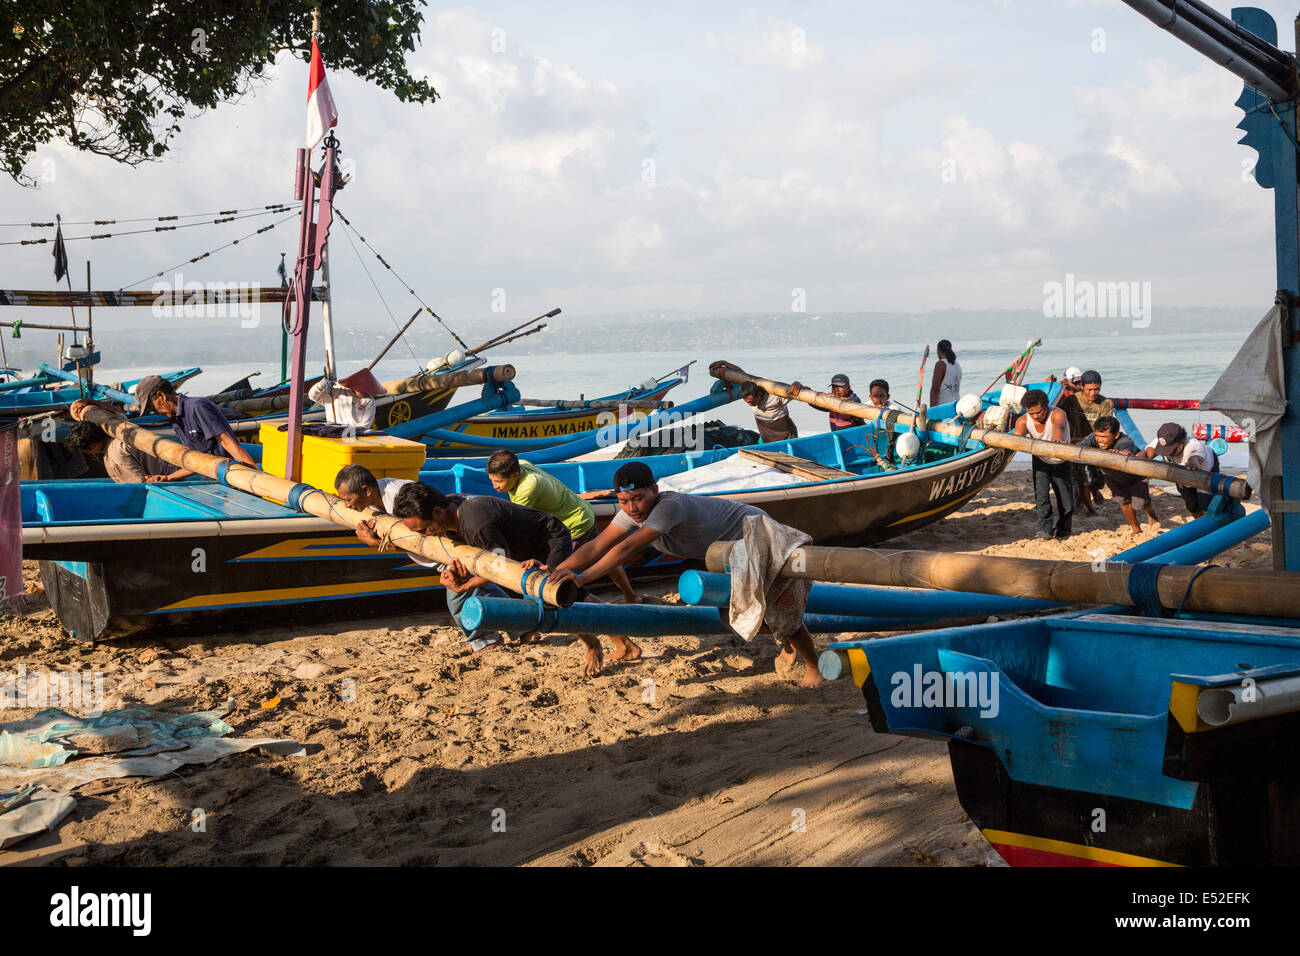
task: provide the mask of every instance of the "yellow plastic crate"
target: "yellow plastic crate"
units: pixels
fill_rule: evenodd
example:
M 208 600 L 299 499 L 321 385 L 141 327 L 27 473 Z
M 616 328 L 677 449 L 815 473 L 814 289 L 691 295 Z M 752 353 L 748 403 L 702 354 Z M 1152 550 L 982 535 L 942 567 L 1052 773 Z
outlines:
M 333 482 L 339 470 L 351 463 L 366 467 L 376 478 L 399 478 L 415 480 L 426 457 L 426 446 L 422 443 L 381 435 L 346 438 L 327 438 L 305 435 L 302 439 L 302 482 L 332 493 L 338 493 Z M 266 422 L 260 425 L 259 436 L 263 449 L 262 470 L 272 474 L 284 476 L 289 432 L 279 430 L 280 422 Z

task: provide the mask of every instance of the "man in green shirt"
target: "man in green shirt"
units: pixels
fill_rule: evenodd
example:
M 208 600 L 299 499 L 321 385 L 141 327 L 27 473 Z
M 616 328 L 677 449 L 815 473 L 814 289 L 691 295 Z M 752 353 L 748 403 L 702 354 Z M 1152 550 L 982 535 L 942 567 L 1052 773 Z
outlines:
M 489 458 L 486 469 L 490 481 L 497 492 L 509 494 L 510 502 L 553 515 L 569 529 L 575 549 L 596 538 L 596 519 L 591 505 L 568 488 L 556 478 L 526 461 L 520 461 L 513 452 L 502 450 L 496 452 Z M 626 604 L 642 603 L 642 598 L 633 590 L 625 570 L 620 566 L 610 577 L 622 593 Z

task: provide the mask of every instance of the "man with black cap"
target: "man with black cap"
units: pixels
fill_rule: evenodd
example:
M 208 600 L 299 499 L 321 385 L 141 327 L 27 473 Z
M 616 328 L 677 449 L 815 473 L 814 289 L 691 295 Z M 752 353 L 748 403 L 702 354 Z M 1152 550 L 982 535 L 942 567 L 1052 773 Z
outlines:
M 1184 428 L 1176 423 L 1168 422 L 1159 427 L 1156 438 L 1139 455 L 1151 459 L 1158 455 L 1177 465 L 1194 470 L 1212 473 L 1220 473 L 1219 457 L 1207 444 L 1188 436 Z M 1213 497 L 1210 493 L 1190 486 L 1176 485 L 1194 519 L 1204 515 Z
M 831 395 L 838 398 L 861 403 L 860 397 L 851 389 L 849 377 L 841 372 L 833 376 L 831 382 Z M 834 431 L 859 426 L 865 424 L 865 419 L 851 416 L 832 410 L 829 414 L 830 429 Z
M 650 468 L 643 462 L 632 461 L 620 467 L 613 478 L 620 511 L 596 539 L 576 549 L 553 574 L 552 580 L 557 582 L 572 578 L 581 586 L 601 578 L 635 558 L 647 547 L 684 558 L 703 560 L 710 545 L 717 541 L 736 541 L 744 538 L 744 521 L 751 516 L 768 517 L 761 509 L 720 497 L 660 491 Z M 789 581 L 784 590 L 768 603 L 764 622 L 782 647 L 781 658 L 793 664 L 796 654 L 804 659 L 805 671 L 799 686 L 812 688 L 824 683 L 818 672 L 811 636 L 802 620 L 808 590 L 798 581 Z
M 135 397 L 143 414 L 153 413 L 163 415 L 170 419 L 178 442 L 193 450 L 234 460 L 255 468 L 256 464 L 238 442 L 225 417 L 217 406 L 207 399 L 187 396 L 177 393 L 171 383 L 157 375 L 143 377 L 135 388 Z M 147 477 L 147 481 L 175 481 L 195 474 L 183 468 L 166 475 Z

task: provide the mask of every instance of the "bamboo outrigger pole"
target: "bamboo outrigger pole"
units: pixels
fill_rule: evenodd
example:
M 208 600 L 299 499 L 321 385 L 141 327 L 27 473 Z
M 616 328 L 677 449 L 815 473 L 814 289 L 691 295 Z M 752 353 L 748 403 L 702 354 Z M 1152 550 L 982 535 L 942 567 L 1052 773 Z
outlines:
M 1245 479 L 1189 469 L 1163 462 L 1068 444 L 1048 441 L 975 426 L 967 433 L 963 426 L 944 422 L 930 421 L 920 427 L 935 433 L 976 441 L 988 446 L 1093 465 L 1146 478 L 1152 478 L 1244 500 L 1251 498 L 1252 489 Z M 817 407 L 868 420 L 880 419 L 884 411 L 873 405 L 855 402 L 805 388 L 795 393 L 788 384 L 756 377 L 746 372 L 726 368 L 716 363 L 710 367 L 710 375 L 736 384 L 750 382 L 778 397 L 796 399 Z M 899 412 L 897 422 L 905 426 L 914 426 L 918 417 Z
M 819 581 L 892 586 L 1003 595 L 1078 604 L 1141 606 L 1142 588 L 1163 607 L 1214 613 L 1293 618 L 1300 603 L 1300 572 L 1107 562 L 1099 568 L 1090 562 L 1057 561 L 976 554 L 806 546 L 794 553 L 781 571 L 781 576 Z M 723 573 L 732 542 L 721 541 L 710 546 L 705 559 L 709 570 Z
M 376 534 L 404 550 L 444 564 L 459 559 L 472 574 L 556 606 L 567 607 L 575 602 L 578 590 L 574 581 L 552 582 L 547 575 L 526 573 L 517 561 L 440 536 L 422 536 L 410 531 L 398 518 L 350 509 L 336 496 L 304 484 L 278 477 L 228 459 L 192 450 L 172 440 L 161 437 L 99 407 L 91 405 L 79 409 L 76 418 L 94 423 L 120 441 L 176 466 L 203 475 L 250 494 L 269 499 L 351 529 L 360 522 L 374 519 Z
M 405 394 L 443 388 L 459 387 L 483 384 L 488 381 L 505 382 L 513 380 L 515 373 L 514 365 L 504 364 L 473 369 L 436 373 L 425 371 L 401 380 L 382 383 L 388 394 Z
M 513 380 L 516 374 L 513 366 L 508 364 L 436 374 L 425 372 L 397 382 L 383 383 L 389 395 L 482 384 L 488 381 L 504 382 Z M 230 402 L 222 405 L 223 410 L 238 414 L 251 414 L 272 412 L 288 408 L 292 399 L 289 395 L 283 394 L 264 398 Z

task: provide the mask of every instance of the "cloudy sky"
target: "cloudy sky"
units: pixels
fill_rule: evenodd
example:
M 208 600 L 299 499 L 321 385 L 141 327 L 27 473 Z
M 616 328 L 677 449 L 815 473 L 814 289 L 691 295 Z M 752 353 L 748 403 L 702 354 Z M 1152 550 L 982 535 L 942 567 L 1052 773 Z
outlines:
M 489 320 L 504 291 L 504 324 L 560 305 L 570 315 L 659 310 L 790 312 L 793 289 L 804 289 L 808 312 L 1042 307 L 1044 283 L 1075 273 L 1081 279 L 1150 281 L 1157 304 L 1266 307 L 1273 289 L 1272 197 L 1242 174 L 1255 154 L 1236 144 L 1240 83 L 1116 0 L 880 0 L 767 4 L 554 2 L 479 2 L 471 9 L 431 3 L 412 69 L 431 78 L 443 98 L 432 106 L 410 106 L 341 72 L 329 73 L 341 117 L 337 132 L 355 175 L 337 204 L 402 275 L 451 323 Z M 42 149 L 29 168 L 48 179 L 37 191 L 0 183 L 0 220 L 122 218 L 252 207 L 291 198 L 293 154 L 303 132 L 306 66 L 285 57 L 251 96 L 185 122 L 182 136 L 162 161 L 130 169 L 58 146 Z M 91 254 L 98 288 L 149 288 L 153 274 L 250 231 L 266 219 L 68 246 L 78 284 Z M 273 267 L 297 238 L 288 224 L 181 271 L 188 280 L 277 282 Z M 349 244 L 336 231 L 334 263 L 339 315 L 350 323 L 390 323 Z M 0 248 L 0 287 L 52 288 L 49 246 Z M 404 291 L 366 254 L 390 308 L 403 319 L 415 308 Z M 1296 4 L 1264 3 L 1289 36 Z M 4 227 L 0 239 L 24 238 L 33 230 Z M 104 230 L 69 225 L 68 237 Z

